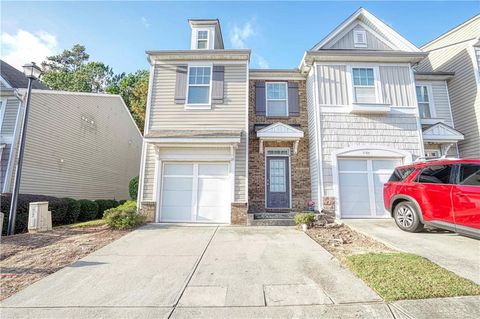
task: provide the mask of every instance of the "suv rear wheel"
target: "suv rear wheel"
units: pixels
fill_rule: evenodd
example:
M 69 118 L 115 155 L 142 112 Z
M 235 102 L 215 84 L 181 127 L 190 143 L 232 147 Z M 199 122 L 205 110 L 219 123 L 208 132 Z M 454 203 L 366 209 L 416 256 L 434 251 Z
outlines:
M 420 216 L 418 211 L 416 207 L 410 202 L 406 201 L 402 202 L 395 206 L 394 213 L 394 218 L 396 223 L 399 228 L 405 231 L 412 232 L 419 232 L 423 230 L 424 226 L 420 220 Z

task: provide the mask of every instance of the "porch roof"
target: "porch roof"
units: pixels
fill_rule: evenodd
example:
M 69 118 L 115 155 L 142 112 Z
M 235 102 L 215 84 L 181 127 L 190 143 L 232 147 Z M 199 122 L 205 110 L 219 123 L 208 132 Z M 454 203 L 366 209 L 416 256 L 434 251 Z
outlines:
M 424 142 L 435 143 L 452 143 L 460 141 L 464 139 L 464 135 L 458 131 L 451 127 L 445 124 L 440 122 L 429 127 L 423 130 L 423 136 Z

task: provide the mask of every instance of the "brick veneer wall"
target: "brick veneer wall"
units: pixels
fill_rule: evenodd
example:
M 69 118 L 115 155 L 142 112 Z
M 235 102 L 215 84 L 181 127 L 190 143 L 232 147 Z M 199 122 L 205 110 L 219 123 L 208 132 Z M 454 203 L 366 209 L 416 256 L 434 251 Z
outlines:
M 271 124 L 279 122 L 291 125 L 300 125 L 300 129 L 304 132 L 304 137 L 300 140 L 297 154 L 293 154 L 293 142 L 289 141 L 264 141 L 264 147 L 289 147 L 291 152 L 290 160 L 291 162 L 291 173 L 292 211 L 304 210 L 307 206 L 307 201 L 311 199 L 311 191 L 309 165 L 308 142 L 307 104 L 306 99 L 306 81 L 296 81 L 299 86 L 299 104 L 300 116 L 288 117 L 289 118 L 260 116 L 255 114 L 255 81 L 251 80 L 249 84 L 249 149 L 249 199 L 248 212 L 253 213 L 269 211 L 265 206 L 265 152 L 261 155 L 259 151 L 260 143 L 256 135 L 254 124 L 265 123 Z

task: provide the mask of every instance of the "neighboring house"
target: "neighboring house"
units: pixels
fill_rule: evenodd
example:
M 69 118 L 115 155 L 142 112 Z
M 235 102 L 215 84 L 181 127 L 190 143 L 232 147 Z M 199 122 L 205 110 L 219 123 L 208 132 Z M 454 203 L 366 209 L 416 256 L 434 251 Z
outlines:
M 225 50 L 219 20 L 188 20 L 192 31 L 190 50 L 147 51 L 148 60 L 151 66 L 142 158 L 139 199 L 140 211 L 152 221 L 184 222 L 246 223 L 248 190 L 247 183 L 248 157 L 248 66 L 251 50 Z
M 121 97 L 117 95 L 65 92 L 48 90 L 36 80 L 33 87 L 28 122 L 20 192 L 24 194 L 37 194 L 80 199 L 129 199 L 128 182 L 139 173 L 142 137 Z M 0 191 L 6 193 L 12 192 L 21 125 L 23 119 L 27 80 L 21 72 L 2 61 L 1 65 L 0 116 L 0 156 L 1 164 Z
M 418 113 L 414 75 L 412 66 L 422 60 L 426 55 L 390 27 L 361 7 L 303 56 L 299 68 L 307 78 L 307 99 L 309 123 L 311 188 L 313 200 L 317 203 L 317 208 L 334 211 L 337 218 L 380 218 L 389 216 L 383 205 L 383 184 L 390 176 L 394 166 L 408 163 L 424 154 L 420 120 Z
M 447 83 L 454 77 L 454 73 L 442 72 L 415 72 L 416 90 L 419 113 L 422 130 L 424 145 L 424 155 L 426 159 L 431 159 L 443 157 L 459 157 L 458 147 L 457 143 L 464 140 L 464 135 L 455 129 L 452 114 Z
M 479 71 L 480 57 L 480 14 L 476 16 L 458 26 L 428 43 L 421 48 L 423 51 L 428 52 L 428 57 L 420 63 L 418 67 L 416 68 L 418 72 L 454 72 L 453 78 L 448 81 L 448 89 L 453 116 L 453 120 L 455 128 L 464 135 L 464 139 L 458 141 L 459 155 L 463 157 L 480 157 L 480 75 Z

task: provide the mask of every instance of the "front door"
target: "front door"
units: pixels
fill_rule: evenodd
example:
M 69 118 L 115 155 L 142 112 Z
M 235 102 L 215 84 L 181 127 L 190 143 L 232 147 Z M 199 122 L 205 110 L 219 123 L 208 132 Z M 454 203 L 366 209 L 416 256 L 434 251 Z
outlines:
M 290 186 L 289 157 L 267 157 L 266 180 L 266 204 L 267 208 L 290 208 Z

